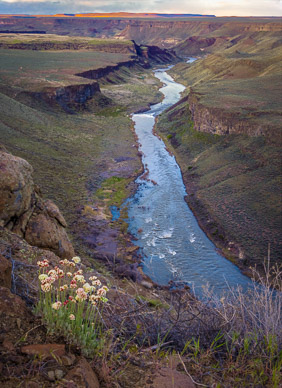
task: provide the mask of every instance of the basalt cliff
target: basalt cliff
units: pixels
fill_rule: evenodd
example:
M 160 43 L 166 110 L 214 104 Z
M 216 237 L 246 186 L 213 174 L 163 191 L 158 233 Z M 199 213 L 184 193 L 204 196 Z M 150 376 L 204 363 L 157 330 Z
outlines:
M 16 32 L 18 31 L 31 33 L 40 31 L 41 33 L 78 36 L 87 36 L 103 38 L 111 38 L 135 40 L 139 44 L 155 44 L 161 47 L 172 47 L 191 36 L 201 36 L 205 37 L 211 34 L 215 36 L 236 36 L 251 32 L 277 32 L 281 31 L 281 23 L 275 19 L 235 18 L 206 18 L 179 20 L 142 20 L 118 18 L 109 18 L 55 17 L 31 17 L 27 18 L 5 17 L 0 18 L 0 32 Z

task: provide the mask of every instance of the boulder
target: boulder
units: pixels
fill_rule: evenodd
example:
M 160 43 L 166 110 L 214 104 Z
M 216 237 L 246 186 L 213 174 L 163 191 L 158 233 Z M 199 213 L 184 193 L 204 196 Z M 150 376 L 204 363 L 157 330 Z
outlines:
M 45 249 L 49 249 L 62 258 L 72 258 L 75 254 L 71 243 L 69 240 L 65 229 L 67 225 L 65 220 L 58 208 L 52 201 L 48 200 L 42 201 L 39 190 L 35 185 L 32 178 L 32 174 L 33 170 L 30 164 L 22 158 L 16 157 L 7 152 L 2 148 L 0 148 L 0 225 L 4 226 L 21 237 L 25 238 L 29 244 Z
M 67 258 L 69 259 L 75 256 L 74 250 L 65 230 L 63 223 L 66 225 L 63 217 L 56 206 L 50 201 L 48 201 L 48 208 L 57 211 L 56 213 L 48 211 L 44 203 L 37 204 L 34 211 L 27 224 L 25 232 L 25 240 L 31 245 L 46 249 L 52 250 L 57 255 L 62 258 Z
M 96 375 L 90 365 L 86 360 L 85 358 L 81 357 L 76 366 L 70 370 L 64 379 L 69 382 L 73 382 L 72 388 L 86 388 L 84 387 L 93 388 L 99 388 L 100 386 L 98 379 Z
M 170 387 L 179 388 L 196 388 L 191 378 L 185 374 L 180 372 L 175 369 L 167 368 L 168 367 L 163 367 L 158 370 L 156 374 L 149 376 L 146 380 L 146 384 L 144 388 L 172 388 Z
M 11 288 L 11 276 L 12 266 L 10 262 L 4 256 L 0 255 L 0 286 L 3 287 Z
M 16 157 L 4 151 L 0 151 L 0 219 L 4 225 L 8 225 L 11 219 L 18 217 L 30 208 L 31 200 L 31 196 L 34 189 L 34 185 L 32 175 L 33 170 L 30 164 L 22 158 Z
M 24 354 L 36 356 L 40 357 L 43 359 L 50 358 L 54 359 L 56 356 L 56 358 L 60 358 L 66 355 L 65 346 L 64 344 L 58 344 L 54 343 L 56 344 L 35 344 L 23 346 L 20 351 Z

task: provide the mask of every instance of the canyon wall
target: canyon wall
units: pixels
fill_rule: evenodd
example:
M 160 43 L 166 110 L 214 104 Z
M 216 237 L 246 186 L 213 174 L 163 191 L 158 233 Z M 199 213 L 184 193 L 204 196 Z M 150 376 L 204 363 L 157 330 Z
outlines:
M 265 31 L 278 32 L 282 29 L 280 19 L 230 18 L 203 18 L 180 20 L 145 20 L 127 19 L 81 18 L 37 17 L 24 18 L 6 17 L 0 19 L 0 32 L 10 32 L 25 31 L 29 33 L 39 31 L 43 33 L 78 36 L 89 36 L 103 38 L 111 38 L 135 40 L 139 44 L 154 44 L 163 47 L 172 47 L 183 40 L 191 36 L 206 36 L 212 34 L 215 36 L 234 36 L 248 32 L 256 32 Z
M 219 135 L 236 134 L 242 134 L 250 136 L 270 136 L 275 134 L 276 128 L 259 121 L 254 122 L 248 117 L 242 117 L 239 112 L 229 112 L 225 109 L 218 107 L 211 107 L 201 104 L 199 95 L 191 91 L 188 97 L 188 101 L 189 107 L 194 124 L 194 128 L 198 131 Z
M 64 110 L 69 113 L 71 113 L 75 110 L 85 108 L 87 101 L 91 100 L 95 96 L 100 96 L 101 94 L 100 88 L 98 82 L 94 82 L 90 84 L 73 85 L 57 88 L 52 87 L 48 88 L 44 88 L 41 92 L 23 92 L 23 94 L 27 94 L 33 97 L 38 100 L 43 100 L 49 104 L 54 105 L 58 104 Z

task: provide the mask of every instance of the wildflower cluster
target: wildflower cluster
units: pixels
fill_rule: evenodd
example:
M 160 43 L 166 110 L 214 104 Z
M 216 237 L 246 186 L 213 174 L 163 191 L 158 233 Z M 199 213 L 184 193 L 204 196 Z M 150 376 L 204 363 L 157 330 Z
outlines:
M 60 331 L 68 340 L 86 348 L 92 348 L 97 347 L 98 342 L 98 335 L 101 328 L 101 315 L 100 310 L 104 303 L 108 301 L 106 295 L 108 288 L 101 283 L 99 279 L 95 276 L 90 277 L 87 282 L 84 276 L 82 269 L 77 268 L 81 261 L 79 257 L 74 257 L 71 261 L 66 259 L 60 261 L 60 267 L 57 266 L 50 270 L 48 260 L 38 261 L 39 273 L 38 279 L 39 281 L 40 299 L 37 308 L 42 315 L 45 322 L 50 332 Z

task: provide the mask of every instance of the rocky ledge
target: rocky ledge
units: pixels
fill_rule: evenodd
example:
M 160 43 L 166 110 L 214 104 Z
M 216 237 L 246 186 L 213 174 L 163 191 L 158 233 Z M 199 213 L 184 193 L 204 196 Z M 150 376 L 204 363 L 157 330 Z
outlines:
M 77 110 L 83 109 L 86 107 L 87 101 L 91 100 L 95 96 L 100 97 L 102 96 L 98 82 L 94 82 L 90 84 L 85 84 L 71 85 L 59 88 L 51 87 L 44 88 L 41 92 L 30 92 L 31 96 L 37 100 L 42 100 L 53 106 L 58 105 L 65 111 L 68 113 L 72 113 Z M 106 100 L 108 99 L 105 96 L 102 97 Z
M 242 134 L 250 136 L 270 136 L 275 134 L 275 128 L 270 125 L 266 125 L 262 123 L 254 122 L 248 117 L 244 117 L 238 112 L 230 112 L 220 107 L 213 107 L 207 106 L 201 103 L 201 96 L 192 90 L 191 89 L 188 99 L 189 108 L 191 113 L 194 124 L 194 127 L 197 131 L 210 133 L 219 135 L 236 134 Z M 254 113 L 252 117 L 256 117 Z

